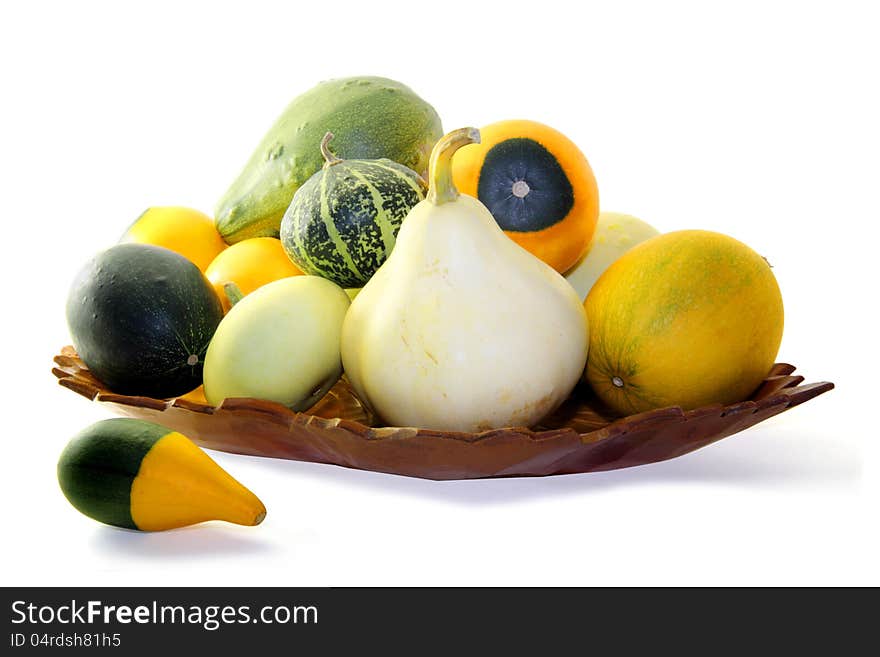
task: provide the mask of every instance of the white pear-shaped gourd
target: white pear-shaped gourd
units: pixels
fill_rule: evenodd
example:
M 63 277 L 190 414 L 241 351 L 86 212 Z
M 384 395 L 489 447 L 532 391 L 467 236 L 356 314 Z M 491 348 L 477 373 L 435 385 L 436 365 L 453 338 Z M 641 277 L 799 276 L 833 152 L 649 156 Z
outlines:
M 509 239 L 501 230 L 486 207 L 474 198 L 459 194 L 452 183 L 450 161 L 457 148 L 479 141 L 479 131 L 467 127 L 446 135 L 434 146 L 429 165 L 429 191 L 426 199 L 415 206 L 404 220 L 391 255 L 354 299 L 343 324 L 341 350 L 345 373 L 359 397 L 390 425 L 468 432 L 511 426 L 532 426 L 567 398 L 584 369 L 588 344 L 587 317 L 578 295 L 560 274 Z

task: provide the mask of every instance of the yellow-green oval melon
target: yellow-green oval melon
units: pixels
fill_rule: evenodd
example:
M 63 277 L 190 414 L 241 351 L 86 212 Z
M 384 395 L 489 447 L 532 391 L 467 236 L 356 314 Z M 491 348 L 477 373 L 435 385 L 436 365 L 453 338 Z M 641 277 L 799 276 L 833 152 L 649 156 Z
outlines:
M 340 347 L 342 323 L 351 301 L 342 289 L 329 280 L 314 276 L 302 275 L 284 278 L 265 284 L 235 303 L 219 324 L 207 350 L 204 367 L 204 395 L 209 404 L 219 406 L 227 398 L 245 397 L 274 401 L 297 411 L 306 410 L 319 401 L 343 374 Z
M 585 302 L 590 328 L 589 354 L 584 376 L 598 396 L 616 412 L 626 415 L 669 406 L 679 406 L 686 410 L 712 404 L 728 404 L 748 398 L 767 375 L 778 353 L 783 331 L 783 304 L 779 287 L 767 261 L 748 246 L 727 235 L 701 230 L 685 230 L 660 235 L 639 244 L 612 264 L 593 286 Z

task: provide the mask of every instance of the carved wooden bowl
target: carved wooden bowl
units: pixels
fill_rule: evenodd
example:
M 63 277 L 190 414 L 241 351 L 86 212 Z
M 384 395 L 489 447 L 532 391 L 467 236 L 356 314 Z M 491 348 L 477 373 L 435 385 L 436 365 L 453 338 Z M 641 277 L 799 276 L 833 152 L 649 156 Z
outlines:
M 533 428 L 516 427 L 473 433 L 444 432 L 404 427 L 382 427 L 358 399 L 343 377 L 322 400 L 306 412 L 298 413 L 276 403 L 253 399 L 228 399 L 218 407 L 211 406 L 197 392 L 169 400 L 114 394 L 92 375 L 71 346 L 54 358 L 53 372 L 61 385 L 102 404 L 119 414 L 155 422 L 186 435 L 205 448 L 234 453 L 324 463 L 367 470 L 440 480 L 516 476 L 533 476 L 600 471 L 652 463 L 680 456 L 743 430 L 834 388 L 831 382 L 803 384 L 803 377 L 792 375 L 796 367 L 781 363 L 775 365 L 766 379 L 749 400 L 726 406 L 713 405 L 686 412 L 675 406 L 621 418 L 612 415 L 585 386 L 578 387 L 558 410 Z

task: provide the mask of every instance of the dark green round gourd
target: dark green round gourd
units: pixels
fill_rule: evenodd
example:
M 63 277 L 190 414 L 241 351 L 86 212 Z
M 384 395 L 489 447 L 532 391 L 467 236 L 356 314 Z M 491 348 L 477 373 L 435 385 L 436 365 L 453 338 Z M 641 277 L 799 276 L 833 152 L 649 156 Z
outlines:
M 282 220 L 280 234 L 282 244 L 289 258 L 305 273 L 326 278 L 345 288 L 362 287 L 388 257 L 394 245 L 398 231 L 409 210 L 424 198 L 426 191 L 424 180 L 413 170 L 386 159 L 370 160 L 340 160 L 329 151 L 328 144 L 333 134 L 327 133 L 320 145 L 326 164 L 297 190 Z
M 222 306 L 213 288 L 198 268 L 187 259 L 165 248 L 143 244 L 119 244 L 95 256 L 78 273 L 70 290 L 66 308 L 67 321 L 76 351 L 94 375 L 116 393 L 162 398 L 179 395 L 198 387 L 202 381 L 202 368 L 207 347 L 222 317 Z

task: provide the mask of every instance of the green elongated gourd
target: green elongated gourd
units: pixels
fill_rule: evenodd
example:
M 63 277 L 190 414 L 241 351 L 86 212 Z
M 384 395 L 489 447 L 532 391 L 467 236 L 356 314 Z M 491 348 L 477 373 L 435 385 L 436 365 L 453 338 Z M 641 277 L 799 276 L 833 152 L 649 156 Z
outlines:
M 296 193 L 282 220 L 280 235 L 283 247 L 291 260 L 306 273 L 326 278 L 345 288 L 362 287 L 390 255 L 403 220 L 411 209 L 425 197 L 426 187 L 424 180 L 411 169 L 386 159 L 372 160 L 341 160 L 329 151 L 329 141 L 335 136 L 328 132 L 321 141 L 320 150 L 324 158 L 324 165 Z
M 202 381 L 202 367 L 209 342 L 223 315 L 221 304 L 213 288 L 196 265 L 177 253 L 158 246 L 131 243 L 116 245 L 96 255 L 80 270 L 69 292 L 66 308 L 67 321 L 76 351 L 94 375 L 116 393 L 164 398 L 179 395 L 198 387 Z
M 293 100 L 264 137 L 239 176 L 228 189 L 216 208 L 215 221 L 221 236 L 229 243 L 260 236 L 278 236 L 281 220 L 297 189 L 322 167 L 323 161 L 316 146 L 327 131 L 333 132 L 335 151 L 343 159 L 390 159 L 425 175 L 432 146 L 443 133 L 440 119 L 434 108 L 401 83 L 381 77 L 353 77 L 325 81 Z
M 264 519 L 267 510 L 257 497 L 233 478 L 185 436 L 162 426 L 141 420 L 115 418 L 98 422 L 82 431 L 69 442 L 59 458 L 57 472 L 60 488 L 72 505 L 84 514 L 103 523 L 125 528 L 146 531 L 166 530 L 210 520 L 222 520 L 243 525 L 257 525 Z

